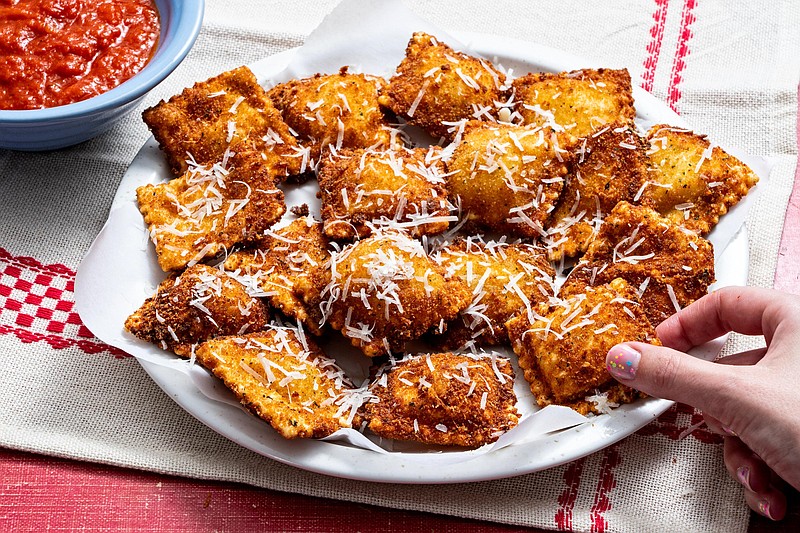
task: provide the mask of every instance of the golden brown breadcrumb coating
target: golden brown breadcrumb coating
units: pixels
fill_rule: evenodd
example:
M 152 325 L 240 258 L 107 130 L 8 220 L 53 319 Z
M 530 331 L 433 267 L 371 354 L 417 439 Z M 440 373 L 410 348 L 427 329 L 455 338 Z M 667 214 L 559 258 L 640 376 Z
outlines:
M 300 321 L 313 335 L 322 335 L 321 324 L 322 318 L 318 306 L 307 304 L 298 291 L 298 285 L 305 284 L 315 269 L 325 269 L 331 253 L 327 249 L 328 241 L 322 232 L 322 224 L 309 218 L 302 218 L 294 221 L 287 226 L 270 232 L 261 238 L 257 247 L 237 251 L 229 255 L 224 264 L 225 270 L 248 286 L 256 287 L 269 303 L 287 316 Z
M 651 209 L 621 201 L 606 218 L 595 239 L 589 247 L 583 261 L 570 273 L 559 294 L 564 297 L 585 291 L 585 287 L 607 283 L 616 278 L 622 278 L 636 288 L 640 295 L 644 310 L 652 324 L 656 326 L 676 311 L 676 306 L 684 307 L 705 295 L 710 284 L 714 282 L 714 256 L 712 244 L 694 233 L 678 226 Z
M 143 185 L 137 189 L 137 201 L 155 247 L 160 267 L 166 271 L 178 270 L 228 249 L 234 245 L 255 240 L 285 213 L 284 195 L 274 184 L 269 168 L 257 151 L 239 152 L 227 162 L 206 166 L 194 165 L 182 176 L 165 183 Z
M 649 144 L 630 127 L 612 124 L 583 139 L 577 146 L 576 151 L 565 186 L 556 209 L 551 213 L 547 223 L 548 237 L 544 240 L 548 245 L 550 259 L 556 261 L 565 256 L 572 257 L 586 250 L 605 216 L 621 201 L 632 201 L 647 178 L 647 148 Z
M 271 326 L 267 330 L 253 334 L 220 338 L 203 343 L 197 350 L 197 360 L 223 382 L 240 400 L 247 409 L 267 422 L 285 438 L 322 438 L 342 428 L 350 428 L 354 413 L 348 406 L 346 399 L 352 387 L 342 370 L 311 340 L 304 337 L 296 329 Z
M 381 233 L 356 243 L 333 255 L 328 275 L 330 280 L 320 297 L 328 323 L 368 356 L 373 357 L 402 351 L 406 342 L 420 337 L 428 330 L 452 320 L 470 301 L 469 293 L 460 281 L 445 279 L 443 269 L 428 257 L 420 243 L 403 234 Z
M 519 357 L 519 363 L 539 405 L 544 406 L 552 404 L 566 405 L 583 414 L 600 411 L 588 397 L 602 394 L 606 401 L 619 404 L 631 402 L 639 396 L 637 392 L 616 382 L 607 371 L 605 362 L 607 352 L 617 343 L 633 341 L 661 345 L 638 300 L 635 289 L 622 279 L 614 279 L 611 283 L 587 288 L 585 292 L 551 304 L 541 303 L 530 315 L 524 310 L 506 324 L 513 349 Z
M 489 62 L 454 50 L 434 37 L 422 32 L 415 32 L 409 42 L 405 56 L 397 69 L 397 74 L 390 79 L 389 85 L 381 94 L 379 102 L 412 124 L 420 127 L 435 137 L 454 138 L 458 126 L 453 124 L 464 120 L 479 119 L 495 112 L 495 101 L 503 101 L 506 92 L 505 76 Z
M 369 428 L 380 437 L 448 446 L 460 446 L 474 448 L 496 441 L 500 435 L 517 425 L 520 416 L 515 406 L 516 398 L 513 388 L 514 370 L 507 359 L 487 355 L 481 356 L 467 354 L 435 353 L 407 357 L 393 366 L 387 365 L 382 373 L 369 388 L 375 397 L 363 407 Z
M 531 73 L 516 79 L 512 84 L 514 89 L 518 112 L 522 115 L 524 123 L 535 125 L 547 125 L 559 131 L 565 131 L 576 137 L 584 137 L 610 123 L 632 124 L 635 116 L 634 101 L 632 94 L 631 79 L 627 70 L 602 69 L 587 69 L 558 73 Z
M 571 155 L 564 145 L 567 141 L 548 128 L 538 128 L 472 121 L 467 124 L 462 142 L 456 148 L 451 159 L 447 164 L 449 193 L 454 204 L 460 204 L 463 215 L 472 226 L 525 237 L 538 237 L 544 235 L 543 225 L 559 198 Z
M 472 303 L 456 319 L 448 323 L 446 332 L 432 339 L 436 345 L 446 349 L 507 344 L 508 340 L 504 323 L 521 309 L 534 306 L 554 295 L 554 283 L 555 271 L 547 259 L 543 248 L 530 244 L 495 241 L 485 241 L 478 237 L 467 237 L 445 246 L 434 255 L 434 260 L 445 268 L 447 277 L 459 279 L 467 285 L 472 297 Z
M 717 146 L 712 146 L 705 136 L 664 125 L 656 125 L 647 133 L 652 147 L 649 151 L 650 165 L 649 181 L 655 184 L 646 186 L 641 195 L 641 203 L 653 208 L 672 221 L 702 234 L 708 234 L 729 208 L 740 201 L 758 181 L 758 176 L 746 165 Z
M 258 299 L 250 296 L 244 287 L 239 282 L 216 269 L 205 265 L 194 265 L 179 275 L 175 274 L 169 277 L 160 284 L 155 295 L 147 299 L 139 309 L 126 319 L 125 328 L 137 337 L 170 350 L 182 357 L 189 357 L 197 344 L 214 337 L 258 331 L 266 327 L 269 317 L 267 307 Z
M 372 233 L 374 227 L 389 227 L 409 232 L 414 237 L 441 233 L 448 229 L 450 221 L 450 204 L 445 186 L 444 167 L 433 150 L 418 148 L 381 151 L 361 150 L 346 153 L 344 158 L 323 162 L 318 177 L 322 206 L 321 212 L 325 234 L 336 240 L 351 240 L 357 237 L 365 237 Z
M 227 150 L 253 149 L 262 153 L 269 172 L 277 182 L 289 175 L 299 173 L 298 144 L 254 75 L 247 67 L 240 67 L 189 87 L 181 93 L 144 111 L 143 118 L 164 152 L 173 174 L 179 176 L 188 170 L 187 159 L 203 165 L 220 162 Z

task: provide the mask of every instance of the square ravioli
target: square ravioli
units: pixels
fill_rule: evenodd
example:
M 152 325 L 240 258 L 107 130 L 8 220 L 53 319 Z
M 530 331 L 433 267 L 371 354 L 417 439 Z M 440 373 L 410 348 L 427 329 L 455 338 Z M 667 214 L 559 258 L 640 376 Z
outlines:
M 543 248 L 535 245 L 492 240 L 486 241 L 479 237 L 468 237 L 442 247 L 432 258 L 445 269 L 447 278 L 455 278 L 466 284 L 472 296 L 471 304 L 460 313 L 459 317 L 447 324 L 446 332 L 433 338 L 433 343 L 445 349 L 470 349 L 475 346 L 485 346 L 507 344 L 508 340 L 504 323 L 521 309 L 529 309 L 555 295 L 554 286 L 555 271 L 547 259 Z
M 429 258 L 421 243 L 403 234 L 388 232 L 371 236 L 332 254 L 327 284 L 320 295 L 321 308 L 330 326 L 339 331 L 369 358 L 403 351 L 406 342 L 419 338 L 432 327 L 440 327 L 457 316 L 469 303 L 470 298 L 465 286 L 459 281 L 445 279 L 445 270 Z
M 648 136 L 651 146 L 649 151 L 650 167 L 649 181 L 641 192 L 641 203 L 654 209 L 674 222 L 702 234 L 707 234 L 730 208 L 740 201 L 758 181 L 758 176 L 746 165 L 717 146 L 713 146 L 703 135 L 665 125 L 657 125 L 650 129 Z
M 322 203 L 321 211 L 326 235 L 336 240 L 349 240 L 369 236 L 375 229 L 388 228 L 406 231 L 415 237 L 441 233 L 447 230 L 451 221 L 457 220 L 457 216 L 451 216 L 450 211 L 455 209 L 449 202 L 445 184 L 444 167 L 436 154 L 439 150 L 418 148 L 381 151 L 369 150 L 360 150 L 344 153 L 346 157 L 325 162 L 321 166 L 318 178 Z
M 350 428 L 359 407 L 352 403 L 352 386 L 342 370 L 311 340 L 304 337 L 301 331 L 290 328 L 272 326 L 265 331 L 248 335 L 224 337 L 206 342 L 197 350 L 197 360 L 223 382 L 239 399 L 244 407 L 268 423 L 285 438 L 322 438 L 342 428 Z
M 257 152 L 249 151 L 240 153 L 217 164 L 205 166 L 193 164 L 184 175 L 166 183 L 144 185 L 137 189 L 137 201 L 157 253 L 159 264 L 164 271 L 179 270 L 210 257 L 239 243 L 254 240 L 281 218 L 286 209 L 283 192 L 275 187 L 269 166 Z
M 322 224 L 306 217 L 295 220 L 287 226 L 274 231 L 268 231 L 255 248 L 243 249 L 230 254 L 225 261 L 224 268 L 232 276 L 255 290 L 285 315 L 299 321 L 312 333 L 317 336 L 322 334 L 321 324 L 322 318 L 318 305 L 307 303 L 301 292 L 313 278 L 312 272 L 317 269 L 325 269 L 330 258 L 327 239 L 322 232 Z
M 621 201 L 632 201 L 639 190 L 648 177 L 647 141 L 630 127 L 612 124 L 583 139 L 578 145 L 565 185 L 557 206 L 547 221 L 547 236 L 544 240 L 548 247 L 550 259 L 555 261 L 584 252 L 598 230 L 605 216 Z
M 606 369 L 606 354 L 617 343 L 634 341 L 660 345 L 653 327 L 644 312 L 633 287 L 621 279 L 615 279 L 609 284 L 587 287 L 586 291 L 566 299 L 542 304 L 530 314 L 523 311 L 508 322 L 507 327 L 513 350 L 519 357 L 519 364 L 539 405 L 543 407 L 551 404 L 566 405 L 583 414 L 598 413 L 610 404 L 628 403 L 639 397 L 637 392 L 615 381 Z M 596 403 L 601 398 L 600 406 Z
M 396 134 L 388 123 L 378 102 L 378 93 L 387 84 L 383 78 L 362 74 L 350 74 L 343 66 L 339 73 L 330 75 L 317 74 L 312 77 L 279 84 L 267 93 L 271 101 L 280 112 L 288 126 L 298 134 L 301 144 L 310 149 L 309 164 L 315 167 L 323 154 L 330 153 L 335 154 L 344 149 L 371 148 L 389 148 Z
M 143 305 L 126 320 L 125 328 L 138 338 L 153 343 L 182 357 L 190 357 L 199 343 L 211 338 L 261 330 L 265 328 L 269 319 L 268 309 L 259 299 L 252 297 L 240 283 L 217 269 L 204 265 L 195 265 L 179 275 L 172 275 L 160 284 L 155 295 L 145 301 Z
M 226 152 L 252 148 L 262 153 L 269 172 L 277 181 L 299 172 L 302 154 L 295 139 L 252 72 L 246 67 L 240 67 L 199 83 L 144 111 L 143 118 L 164 152 L 174 176 L 181 175 L 189 169 L 188 160 L 204 165 L 220 162 Z
M 570 141 L 565 137 L 560 137 L 550 128 L 530 127 L 470 121 L 465 128 L 464 135 L 447 164 L 449 193 L 454 204 L 459 205 L 469 227 L 483 228 L 523 237 L 548 236 L 543 228 L 561 193 L 571 154 L 564 145 Z
M 458 52 L 424 32 L 415 32 L 409 42 L 404 59 L 397 68 L 397 72 L 379 98 L 381 104 L 404 118 L 411 124 L 420 127 L 435 137 L 454 139 L 460 122 L 472 119 L 489 119 L 496 110 L 496 102 L 504 100 L 507 91 L 506 76 L 494 67 L 489 61 Z
M 610 123 L 632 124 L 635 116 L 634 102 L 630 75 L 626 69 L 617 70 L 600 68 L 558 73 L 530 73 L 513 81 L 517 110 L 522 115 L 524 124 L 547 125 L 558 131 L 566 131 L 576 137 L 584 137 Z
M 380 437 L 448 446 L 475 448 L 495 441 L 504 433 L 517 425 L 520 416 L 516 408 L 516 396 L 513 389 L 514 371 L 508 359 L 490 355 L 437 353 L 409 356 L 393 365 L 386 365 L 369 388 L 373 396 L 364 405 L 363 411 L 370 430 Z
M 655 326 L 677 311 L 705 295 L 710 284 L 714 282 L 714 256 L 712 244 L 695 233 L 678 226 L 651 209 L 621 201 L 606 218 L 597 235 L 590 245 L 582 261 L 574 268 L 561 288 L 560 295 L 564 297 L 585 291 L 586 287 L 607 283 L 616 278 L 622 278 L 635 287 L 650 322 Z

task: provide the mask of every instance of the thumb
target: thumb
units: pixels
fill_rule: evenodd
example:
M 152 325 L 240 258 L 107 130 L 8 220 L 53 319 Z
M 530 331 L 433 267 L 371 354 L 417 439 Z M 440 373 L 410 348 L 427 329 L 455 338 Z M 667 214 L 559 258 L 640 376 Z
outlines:
M 731 367 L 727 365 L 721 365 L 699 359 L 685 353 L 661 346 L 632 342 L 615 345 L 607 354 L 606 365 L 610 374 L 621 383 L 656 397 L 688 404 L 703 410 L 714 411 L 714 406 L 724 399 L 729 388 Z

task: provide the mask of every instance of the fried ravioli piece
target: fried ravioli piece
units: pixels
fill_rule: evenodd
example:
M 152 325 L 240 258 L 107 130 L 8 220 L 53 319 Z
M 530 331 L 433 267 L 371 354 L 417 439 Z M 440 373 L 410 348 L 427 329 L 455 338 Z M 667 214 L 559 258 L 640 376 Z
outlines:
M 600 285 L 619 277 L 637 288 L 644 310 L 652 324 L 656 326 L 675 312 L 678 307 L 684 307 L 705 295 L 710 284 L 714 282 L 714 257 L 712 244 L 694 233 L 678 226 L 651 209 L 621 201 L 606 218 L 595 239 L 590 245 L 581 263 L 575 267 L 561 288 L 560 295 L 565 297 L 585 291 L 587 286 Z
M 599 413 L 595 398 L 602 395 L 605 401 L 618 404 L 631 402 L 639 396 L 637 392 L 615 381 L 606 370 L 606 354 L 616 343 L 634 341 L 660 345 L 653 326 L 645 315 L 634 288 L 622 279 L 614 279 L 611 283 L 587 288 L 585 292 L 551 304 L 542 303 L 530 315 L 524 310 L 506 324 L 514 352 L 519 356 L 519 363 L 538 404 L 543 407 L 551 404 L 566 405 L 585 415 L 590 412 Z
M 137 189 L 137 201 L 155 247 L 160 267 L 166 271 L 178 270 L 214 255 L 239 243 L 252 241 L 282 217 L 286 209 L 283 192 L 275 187 L 269 167 L 256 151 L 239 152 L 228 161 L 208 166 L 194 165 L 182 176 L 165 183 L 144 185 Z
M 327 238 L 322 234 L 322 224 L 310 218 L 300 218 L 283 228 L 268 232 L 260 241 L 257 248 L 240 250 L 229 255 L 224 264 L 225 270 L 248 286 L 255 287 L 276 308 L 286 315 L 300 321 L 312 333 L 318 336 L 322 334 L 321 325 L 322 317 L 317 305 L 308 305 L 298 291 L 298 285 L 305 285 L 314 270 L 324 268 L 330 257 Z
M 332 146 L 334 154 L 343 149 L 370 148 L 387 148 L 393 143 L 391 129 L 378 103 L 378 92 L 387 84 L 383 78 L 361 74 L 349 74 L 346 67 L 342 67 L 339 73 L 331 75 L 317 74 L 310 78 L 290 81 L 276 86 L 267 93 L 271 101 L 280 112 L 288 126 L 298 133 L 301 144 L 311 149 L 310 157 L 313 162 L 319 161 L 320 155 Z
M 197 360 L 223 382 L 240 400 L 249 411 L 266 421 L 285 438 L 322 438 L 342 428 L 350 428 L 355 411 L 348 412 L 346 399 L 353 387 L 342 371 L 312 340 L 305 338 L 297 329 L 271 326 L 266 331 L 246 335 L 225 337 L 203 343 L 197 351 Z
M 651 146 L 649 153 L 651 168 L 649 180 L 655 184 L 646 186 L 641 193 L 641 203 L 656 210 L 674 222 L 704 235 L 709 233 L 728 209 L 738 203 L 758 181 L 758 176 L 746 165 L 717 146 L 712 146 L 705 136 L 664 125 L 656 125 L 647 133 Z
M 299 148 L 295 139 L 252 72 L 246 67 L 239 67 L 186 89 L 181 93 L 144 111 L 143 118 L 164 152 L 172 172 L 177 176 L 188 171 L 187 159 L 203 165 L 212 164 L 222 160 L 227 150 L 254 149 L 262 153 L 269 173 L 278 181 L 287 175 L 298 174 L 300 166 Z
M 648 175 L 647 142 L 630 127 L 613 124 L 583 139 L 579 145 L 557 207 L 551 214 L 547 222 L 548 237 L 544 240 L 549 246 L 549 259 L 557 261 L 565 256 L 572 257 L 585 251 L 606 215 L 621 201 L 632 201 Z
M 472 121 L 467 124 L 462 142 L 457 146 L 447 166 L 449 192 L 453 203 L 460 204 L 463 214 L 472 226 L 524 237 L 538 237 L 544 234 L 543 225 L 561 194 L 564 178 L 567 174 L 570 153 L 560 145 L 566 141 L 549 128 L 537 128 Z
M 376 397 L 364 405 L 364 413 L 370 430 L 381 437 L 430 444 L 475 448 L 496 441 L 500 435 L 517 425 L 520 416 L 515 406 L 517 400 L 513 389 L 514 371 L 507 359 L 486 355 L 436 353 L 409 356 L 392 366 L 387 366 L 369 389 Z
M 266 327 L 269 317 L 267 307 L 258 299 L 250 296 L 244 286 L 221 271 L 205 265 L 195 265 L 180 274 L 173 274 L 160 284 L 155 295 L 145 301 L 143 305 L 126 320 L 124 327 L 136 337 L 170 350 L 182 357 L 190 357 L 195 345 L 215 337 L 243 333 L 247 331 L 258 331 Z
M 444 334 L 434 338 L 434 343 L 445 349 L 457 349 L 472 345 L 487 346 L 508 343 L 505 322 L 522 309 L 534 306 L 554 295 L 554 283 L 555 271 L 547 259 L 543 249 L 532 244 L 485 241 L 478 237 L 469 237 L 443 247 L 433 259 L 445 268 L 448 278 L 457 278 L 467 285 L 472 295 L 472 302 L 457 318 L 449 323 Z
M 626 69 L 587 69 L 558 73 L 531 73 L 516 79 L 512 85 L 514 89 L 517 102 L 517 111 L 522 115 L 524 124 L 547 125 L 559 131 L 566 131 L 576 137 L 584 137 L 608 124 L 616 123 L 632 125 L 635 115 L 630 74 Z
M 427 256 L 420 242 L 400 233 L 385 232 L 357 242 L 332 255 L 330 269 L 327 274 L 330 280 L 320 296 L 323 313 L 332 327 L 340 332 L 370 358 L 402 351 L 406 342 L 420 337 L 431 328 L 452 320 L 471 301 L 468 291 L 460 281 L 446 279 L 444 270 Z
M 473 57 L 454 50 L 434 37 L 422 32 L 415 32 L 409 42 L 404 58 L 398 67 L 397 72 L 379 98 L 381 104 L 414 125 L 420 127 L 435 137 L 453 138 L 457 126 L 453 123 L 480 117 L 495 110 L 495 101 L 502 101 L 506 91 L 505 76 L 486 60 Z
M 414 237 L 442 233 L 449 228 L 451 207 L 445 187 L 444 166 L 429 150 L 419 148 L 382 151 L 360 150 L 347 153 L 347 157 L 324 162 L 321 167 L 318 178 L 322 203 L 321 211 L 326 235 L 336 240 L 350 240 L 369 236 L 374 226 L 387 226 L 408 231 Z

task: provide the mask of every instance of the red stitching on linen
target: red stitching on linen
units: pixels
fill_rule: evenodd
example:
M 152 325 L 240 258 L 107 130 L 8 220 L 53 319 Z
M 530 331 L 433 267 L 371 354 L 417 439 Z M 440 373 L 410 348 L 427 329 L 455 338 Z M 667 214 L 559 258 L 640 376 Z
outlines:
M 706 427 L 700 427 L 687 434 L 685 433 L 693 426 L 699 424 L 703 421 L 702 413 L 690 406 L 683 404 L 676 404 L 655 421 L 649 424 L 636 433 L 643 436 L 661 435 L 673 440 L 679 440 L 690 436 L 705 444 L 719 444 L 723 442 L 722 437 L 714 433 Z
M 678 112 L 677 104 L 681 97 L 680 85 L 683 80 L 682 73 L 685 68 L 686 64 L 685 60 L 689 53 L 689 42 L 693 35 L 691 29 L 691 25 L 695 22 L 696 18 L 693 11 L 696 6 L 696 0 L 686 0 L 682 12 L 678 46 L 673 63 L 667 97 L 667 104 L 676 112 Z
M 614 470 L 621 462 L 621 455 L 618 449 L 618 445 L 615 444 L 605 450 L 601 464 L 600 473 L 592 507 L 590 512 L 591 524 L 591 531 L 594 533 L 605 533 L 608 529 L 608 520 L 602 515 L 612 507 L 609 495 L 616 485 L 616 481 L 614 475 Z
M 563 478 L 566 484 L 565 488 L 558 498 L 559 508 L 554 517 L 556 526 L 559 530 L 568 531 L 572 531 L 572 512 L 577 499 L 585 459 L 582 458 L 569 464 L 564 473 Z
M 654 23 L 650 30 L 651 39 L 648 44 L 646 49 L 648 54 L 644 62 L 644 71 L 642 75 L 641 85 L 646 91 L 651 92 L 653 88 L 654 79 L 662 44 L 669 0 L 655 0 L 656 6 L 656 10 L 653 15 Z
M 12 256 L 7 250 L 0 248 L 0 335 L 12 334 L 25 343 L 46 342 L 55 349 L 76 347 L 88 354 L 107 352 L 118 358 L 130 357 L 124 352 L 101 342 L 84 326 L 74 307 L 74 271 L 61 264 L 45 265 L 33 258 Z

